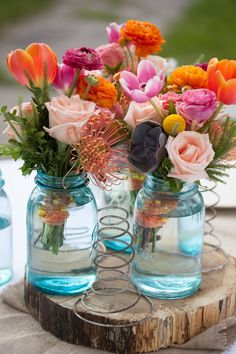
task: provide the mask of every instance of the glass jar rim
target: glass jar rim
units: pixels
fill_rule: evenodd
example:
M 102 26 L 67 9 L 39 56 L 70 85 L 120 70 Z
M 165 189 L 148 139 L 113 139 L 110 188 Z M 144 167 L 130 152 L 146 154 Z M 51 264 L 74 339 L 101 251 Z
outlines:
M 172 195 L 174 197 L 178 197 L 182 195 L 186 195 L 186 193 L 194 193 L 198 191 L 198 186 L 196 183 L 192 182 L 193 183 L 189 182 L 182 181 L 183 185 L 181 190 L 176 192 L 172 190 L 171 189 L 169 181 L 167 181 L 158 177 L 153 175 L 152 173 L 148 173 L 145 181 L 144 184 L 145 187 L 150 189 L 154 192 L 162 193 L 163 194 L 167 194 L 168 196 Z
M 40 187 L 44 188 L 63 189 L 65 190 L 75 188 L 82 187 L 86 186 L 89 182 L 88 176 L 86 173 L 74 174 L 70 174 L 63 176 L 57 176 L 49 175 L 45 173 L 42 171 L 37 171 L 37 173 L 35 179 L 35 183 Z

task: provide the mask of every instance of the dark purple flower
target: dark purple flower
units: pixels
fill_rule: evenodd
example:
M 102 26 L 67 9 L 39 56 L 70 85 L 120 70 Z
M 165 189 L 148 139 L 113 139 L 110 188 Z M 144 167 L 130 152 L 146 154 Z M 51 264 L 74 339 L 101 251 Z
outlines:
M 159 125 L 151 122 L 146 122 L 140 124 L 133 130 L 131 138 L 131 146 L 128 159 L 130 163 L 135 169 L 143 172 L 147 172 L 154 171 L 167 153 L 165 147 L 167 136 Z
M 103 64 L 99 54 L 96 50 L 91 48 L 82 47 L 80 48 L 71 48 L 66 51 L 63 56 L 63 63 L 71 67 L 78 69 L 85 69 L 90 71 L 93 70 L 97 70 L 102 68 Z
M 207 71 L 208 63 L 209 62 L 204 62 L 206 63 L 199 63 L 195 64 L 195 66 L 200 67 L 205 71 Z

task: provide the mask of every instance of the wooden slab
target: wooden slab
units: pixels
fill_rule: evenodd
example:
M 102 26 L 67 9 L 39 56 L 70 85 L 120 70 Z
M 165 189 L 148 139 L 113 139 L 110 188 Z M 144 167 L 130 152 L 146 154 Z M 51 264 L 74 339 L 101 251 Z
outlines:
M 75 316 L 72 309 L 79 296 L 68 297 L 50 296 L 43 293 L 25 282 L 25 302 L 29 311 L 40 323 L 43 328 L 61 339 L 70 343 L 80 344 L 113 352 L 127 354 L 155 351 L 159 348 L 167 347 L 174 343 L 181 344 L 210 327 L 229 317 L 234 313 L 235 307 L 236 285 L 236 260 L 230 257 L 229 262 L 224 270 L 204 275 L 201 288 L 196 295 L 180 300 L 162 300 L 152 299 L 155 310 L 152 318 L 136 326 L 121 328 L 111 328 L 101 327 L 86 323 Z M 82 315 L 89 319 L 106 323 L 119 324 L 137 319 L 143 318 L 144 313 L 148 311 L 147 304 L 142 300 L 138 305 L 123 313 L 106 316 L 96 316 L 89 314 L 84 310 L 80 311 Z M 127 304 L 129 300 L 129 295 L 121 295 L 115 297 L 106 297 L 106 308 L 113 308 L 114 304 Z

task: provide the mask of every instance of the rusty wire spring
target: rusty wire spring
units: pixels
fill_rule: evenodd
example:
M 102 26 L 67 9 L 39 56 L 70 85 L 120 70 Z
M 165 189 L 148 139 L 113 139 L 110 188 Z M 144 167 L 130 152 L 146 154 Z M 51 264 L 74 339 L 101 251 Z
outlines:
M 90 290 L 83 294 L 76 302 L 74 306 L 74 312 L 76 316 L 85 321 L 92 324 L 105 327 L 117 327 L 134 326 L 146 320 L 151 317 L 154 309 L 151 300 L 146 296 L 141 294 L 137 287 L 131 284 L 130 274 L 130 265 L 135 255 L 135 251 L 133 247 L 133 236 L 129 230 L 130 226 L 128 219 L 128 211 L 122 207 L 111 205 L 99 209 L 100 219 L 99 218 L 98 239 L 93 243 L 93 248 L 96 253 L 94 260 L 94 265 L 98 268 L 97 279 L 92 285 Z M 86 318 L 81 313 L 84 308 L 91 314 L 98 315 L 110 315 L 129 310 L 140 302 L 141 299 L 148 307 L 147 315 L 140 319 L 131 322 L 127 321 L 122 324 L 117 324 L 104 323 Z M 127 298 L 125 305 L 116 308 L 115 299 L 112 308 L 106 308 L 107 297 L 121 295 L 129 295 L 134 298 L 130 304 Z M 103 247 L 99 247 L 102 243 Z M 105 301 L 105 306 L 102 302 Z M 90 304 L 95 301 L 93 305 Z
M 210 193 L 214 198 L 212 204 L 206 205 L 206 209 L 209 214 L 210 215 L 205 217 L 205 224 L 204 245 L 202 253 L 203 261 L 204 265 L 204 257 L 208 257 L 208 254 L 212 252 L 218 252 L 222 256 L 223 260 L 219 264 L 215 264 L 211 266 L 207 266 L 207 267 L 203 265 L 202 269 L 202 273 L 207 273 L 220 270 L 224 268 L 228 263 L 228 258 L 226 254 L 222 248 L 222 242 L 218 235 L 215 234 L 215 229 L 213 223 L 214 220 L 217 216 L 217 212 L 216 208 L 220 201 L 220 196 L 216 191 L 217 183 L 213 181 L 210 187 L 202 185 L 200 189 L 202 193 Z M 212 241 L 206 241 L 206 237 L 207 238 L 211 237 Z

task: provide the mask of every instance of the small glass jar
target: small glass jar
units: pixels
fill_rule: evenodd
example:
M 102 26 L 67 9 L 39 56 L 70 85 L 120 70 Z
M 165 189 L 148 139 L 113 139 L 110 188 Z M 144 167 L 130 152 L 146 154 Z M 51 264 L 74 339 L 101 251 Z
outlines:
M 190 296 L 198 290 L 201 282 L 201 254 L 203 242 L 205 209 L 203 199 L 197 185 L 193 183 L 184 183 L 180 192 L 176 193 L 172 193 L 169 183 L 153 176 L 150 173 L 145 180 L 144 187 L 140 190 L 136 200 L 134 212 L 134 242 L 136 253 L 132 266 L 131 276 L 134 284 L 146 295 L 163 299 L 176 299 Z
M 12 235 L 11 216 L 11 212 L 10 203 L 8 197 L 3 188 L 5 182 L 2 178 L 2 174 L 0 169 L 0 286 L 4 284 L 9 281 L 12 277 Z
M 37 186 L 32 192 L 28 202 L 27 211 L 28 262 L 27 263 L 27 278 L 30 283 L 45 292 L 54 294 L 67 295 L 81 293 L 88 289 L 97 277 L 96 268 L 93 262 L 95 252 L 93 245 L 97 238 L 97 226 L 98 222 L 97 207 L 95 199 L 88 185 L 89 181 L 85 174 L 62 177 L 56 177 L 50 176 L 38 171 L 35 181 Z

